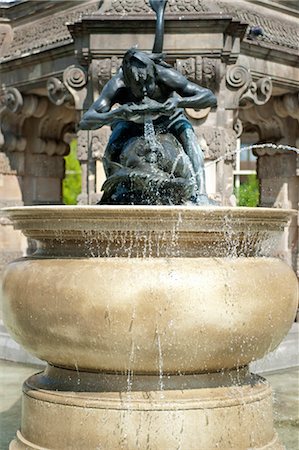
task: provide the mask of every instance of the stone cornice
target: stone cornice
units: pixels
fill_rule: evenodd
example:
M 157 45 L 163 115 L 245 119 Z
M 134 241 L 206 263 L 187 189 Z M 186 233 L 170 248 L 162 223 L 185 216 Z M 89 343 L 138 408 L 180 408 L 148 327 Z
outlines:
M 44 87 L 47 80 L 50 76 L 60 77 L 67 66 L 75 63 L 74 48 L 72 42 L 66 45 L 61 43 L 59 46 L 54 46 L 43 51 L 37 51 L 22 58 L 22 66 L 20 71 L 20 58 L 15 58 L 7 59 L 0 64 L 1 83 L 7 86 L 13 86 L 23 90 L 30 91 L 33 87 L 38 89 L 39 85 Z M 39 71 L 35 73 L 34 68 L 39 64 Z M 53 62 L 51 66 L 51 72 L 49 69 L 49 61 Z
M 222 8 L 223 13 L 230 14 L 242 21 L 247 23 L 250 26 L 260 26 L 263 30 L 264 34 L 261 39 L 265 46 L 274 46 L 285 49 L 288 48 L 293 49 L 298 51 L 299 33 L 299 26 L 293 21 L 288 20 L 286 16 L 276 17 L 272 16 L 266 8 L 264 10 L 264 15 L 260 10 L 255 12 L 254 8 L 250 9 L 250 5 L 243 6 L 238 3 L 237 5 L 233 2 L 223 1 L 217 0 L 217 4 Z M 251 44 L 253 41 L 249 41 Z
M 173 34 L 195 35 L 199 37 L 204 36 L 206 40 L 205 45 L 201 50 L 200 44 L 196 49 L 195 54 L 218 58 L 229 61 L 235 61 L 239 54 L 239 44 L 245 33 L 247 26 L 239 21 L 234 19 L 230 15 L 206 13 L 208 14 L 191 14 L 179 17 L 173 14 L 168 16 L 165 22 L 165 33 L 170 43 Z M 155 29 L 155 20 L 154 15 L 143 15 L 117 16 L 97 15 L 85 16 L 79 21 L 73 24 L 69 24 L 68 27 L 75 41 L 76 54 L 81 64 L 84 64 L 94 58 L 99 58 L 111 56 L 120 56 L 124 53 L 119 49 L 119 45 L 114 42 L 114 47 L 110 45 L 101 46 L 99 40 L 96 46 L 94 36 L 106 36 L 110 34 L 114 36 L 130 34 L 135 36 L 138 43 L 138 36 L 154 35 Z M 188 58 L 194 56 L 194 51 L 190 46 L 180 49 L 174 46 L 167 48 L 166 44 L 165 51 L 169 59 L 179 57 Z M 216 36 L 216 43 L 210 46 L 208 36 Z
M 299 5 L 297 1 L 296 0 L 291 2 L 281 1 L 277 2 L 269 0 L 248 0 L 250 4 L 251 3 L 254 4 L 284 13 L 294 16 L 298 18 L 299 18 L 299 11 L 298 7 Z
M 40 20 L 51 15 L 61 12 L 64 15 L 68 10 L 73 9 L 81 3 L 81 8 L 83 3 L 87 4 L 94 3 L 97 7 L 100 0 L 86 0 L 80 1 L 68 0 L 61 2 L 62 1 L 45 0 L 39 1 L 23 0 L 17 3 L 0 4 L 0 17 L 3 17 L 11 22 L 15 27 L 29 22 L 32 26 L 32 21 Z
M 23 2 L 9 8 L 5 8 L 5 16 L 11 19 L 14 15 L 14 40 L 10 48 L 6 53 L 6 57 L 20 57 L 37 49 L 44 50 L 50 46 L 69 41 L 70 35 L 65 22 L 75 22 L 84 14 L 94 14 L 96 19 L 106 18 L 110 20 L 126 16 L 128 22 L 130 17 L 135 19 L 143 16 L 153 22 L 154 17 L 145 0 L 135 0 L 134 2 L 126 0 L 108 0 L 102 3 L 102 7 L 97 13 L 99 1 L 82 1 L 76 8 L 76 3 L 72 1 L 63 2 L 63 10 L 61 2 L 46 1 L 40 2 Z M 264 6 L 264 14 L 256 12 L 249 3 L 244 2 L 236 4 L 225 0 L 216 0 L 212 2 L 205 0 L 196 0 L 189 2 L 182 0 L 169 0 L 166 11 L 166 23 L 174 16 L 182 18 L 196 16 L 199 21 L 214 14 L 228 15 L 233 17 L 233 21 L 246 23 L 250 26 L 260 25 L 265 32 L 262 38 L 263 47 L 268 48 L 275 47 L 283 53 L 287 48 L 297 52 L 299 37 L 299 28 L 294 21 L 289 20 L 285 13 L 281 18 L 271 17 L 271 7 Z M 255 42 L 246 40 L 248 46 L 255 48 Z
M 251 56 L 280 63 L 284 63 L 288 65 L 298 67 L 299 61 L 298 53 L 298 49 L 285 48 L 277 47 L 276 45 L 266 44 L 263 42 L 255 42 L 244 40 L 241 44 L 241 53 L 247 56 Z
M 97 3 L 93 3 L 83 2 L 83 6 L 62 11 L 61 14 L 51 14 L 49 10 L 49 15 L 48 15 L 33 23 L 28 23 L 14 28 L 14 39 L 4 58 L 4 59 L 19 58 L 32 53 L 50 48 L 61 43 L 68 43 L 72 40 L 65 22 L 73 22 L 80 19 L 83 14 L 90 14 L 97 10 Z M 65 2 L 68 4 L 74 4 L 74 2 Z M 47 3 L 54 3 L 52 2 L 44 2 Z
M 179 17 L 176 15 L 168 15 L 165 19 L 166 34 L 167 34 L 167 27 L 169 31 L 184 30 L 186 33 L 186 26 L 189 32 L 190 26 L 193 30 L 220 32 L 227 32 L 230 34 L 235 34 L 239 37 L 243 36 L 247 25 L 235 19 L 229 14 L 205 13 L 207 14 L 190 14 Z M 141 32 L 151 31 L 155 30 L 155 19 L 152 15 L 132 14 L 126 17 L 118 15 L 85 15 L 79 22 L 71 23 L 67 26 L 74 37 L 79 33 L 86 31 L 95 33 L 105 31 L 114 32 L 116 27 L 122 31 L 135 29 L 136 34 L 136 22 L 142 22 L 142 27 Z
M 280 7 L 280 11 L 286 13 L 281 17 L 275 17 L 270 13 L 273 8 L 273 4 L 267 6 L 266 2 L 255 2 L 264 6 L 257 11 L 249 2 L 240 2 L 225 0 L 214 0 L 213 2 L 205 0 L 193 0 L 192 2 L 181 0 L 169 0 L 166 9 L 166 21 L 170 14 L 179 14 L 183 17 L 194 14 L 198 15 L 200 14 L 219 13 L 232 15 L 233 18 L 248 24 L 250 26 L 261 26 L 264 31 L 263 41 L 265 45 L 270 44 L 280 47 L 298 49 L 299 35 L 299 27 L 292 21 L 288 20 L 289 11 L 285 8 Z M 144 0 L 135 0 L 134 2 L 126 0 L 107 0 L 99 10 L 106 15 L 123 15 L 150 14 L 150 9 Z

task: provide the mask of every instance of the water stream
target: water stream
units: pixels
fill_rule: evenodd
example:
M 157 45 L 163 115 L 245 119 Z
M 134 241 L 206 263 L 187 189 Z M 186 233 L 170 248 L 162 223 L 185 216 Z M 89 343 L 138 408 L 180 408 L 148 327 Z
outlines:
M 157 161 L 157 155 L 158 151 L 159 151 L 163 152 L 163 148 L 161 144 L 157 139 L 155 131 L 153 122 L 152 117 L 150 114 L 146 114 L 144 120 L 144 137 L 146 142 L 149 146 L 151 150 L 151 162 L 154 163 Z
M 268 149 L 277 150 L 292 151 L 298 154 L 299 154 L 299 148 L 294 147 L 292 146 L 281 144 L 267 143 L 263 143 L 265 144 L 253 144 L 230 151 L 225 153 L 225 154 L 214 160 L 210 161 L 206 164 L 205 163 L 205 168 L 207 168 L 214 164 L 216 164 L 221 161 L 226 159 L 227 157 L 239 154 L 245 151 L 257 149 Z

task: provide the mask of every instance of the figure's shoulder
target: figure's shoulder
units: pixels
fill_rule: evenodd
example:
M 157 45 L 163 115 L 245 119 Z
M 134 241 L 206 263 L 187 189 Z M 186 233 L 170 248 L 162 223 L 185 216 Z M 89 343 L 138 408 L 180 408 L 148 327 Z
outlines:
M 188 80 L 179 72 L 174 68 L 170 66 L 165 66 L 160 64 L 156 64 L 157 75 L 159 80 L 168 86 L 175 89 L 180 88 L 182 88 L 187 84 Z
M 110 83 L 119 88 L 121 88 L 125 87 L 125 83 L 124 79 L 123 72 L 122 68 L 119 68 L 115 75 L 110 79 L 108 83 Z

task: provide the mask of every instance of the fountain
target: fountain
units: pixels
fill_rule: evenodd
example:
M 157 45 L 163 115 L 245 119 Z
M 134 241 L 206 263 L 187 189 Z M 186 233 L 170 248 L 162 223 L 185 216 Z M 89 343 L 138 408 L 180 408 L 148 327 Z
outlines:
M 201 151 L 193 139 L 192 131 L 178 107 L 184 107 L 196 91 L 179 87 L 180 96 L 156 98 L 146 70 L 149 65 L 155 74 L 160 70 L 166 83 L 171 83 L 173 70 L 163 62 L 161 54 L 161 35 L 165 2 L 150 1 L 157 14 L 158 30 L 152 54 L 132 50 L 124 60 L 129 62 L 128 77 L 143 74 L 150 83 L 136 95 L 142 96 L 139 102 L 124 103 L 114 110 L 104 101 L 111 93 L 111 83 L 82 119 L 81 128 L 95 127 L 117 119 L 105 156 L 106 179 L 102 204 L 94 206 L 42 206 L 5 209 L 16 228 L 38 243 L 35 254 L 10 263 L 6 270 L 3 283 L 5 322 L 13 337 L 34 355 L 48 362 L 46 369 L 24 381 L 22 425 L 9 449 L 131 449 L 167 450 L 180 449 L 283 449 L 273 426 L 271 388 L 265 379 L 250 373 L 248 364 L 276 348 L 290 328 L 297 308 L 298 292 L 296 275 L 285 263 L 273 257 L 276 246 L 293 212 L 289 210 L 261 208 L 233 208 L 211 205 L 206 193 Z M 208 102 L 215 107 L 215 98 L 210 91 L 199 88 L 201 108 Z M 122 83 L 124 65 L 112 82 Z M 155 134 L 158 120 L 167 135 Z M 143 121 L 147 124 L 148 133 L 143 137 Z M 123 136 L 117 142 L 115 129 Z M 180 119 L 172 126 L 173 116 Z

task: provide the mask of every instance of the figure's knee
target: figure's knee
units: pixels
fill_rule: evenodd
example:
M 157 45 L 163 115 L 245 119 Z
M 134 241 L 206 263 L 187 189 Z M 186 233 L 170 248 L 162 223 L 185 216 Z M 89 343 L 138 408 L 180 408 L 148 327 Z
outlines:
M 179 137 L 179 139 L 185 151 L 189 156 L 191 155 L 198 158 L 203 159 L 203 152 L 199 143 L 196 135 L 193 129 L 188 128 L 184 130 L 183 130 Z
M 105 151 L 105 156 L 108 160 L 110 159 L 115 160 L 113 159 L 118 158 L 120 151 L 127 139 L 127 137 L 129 133 L 129 127 L 128 127 L 126 122 L 119 122 L 114 126 L 107 145 Z

